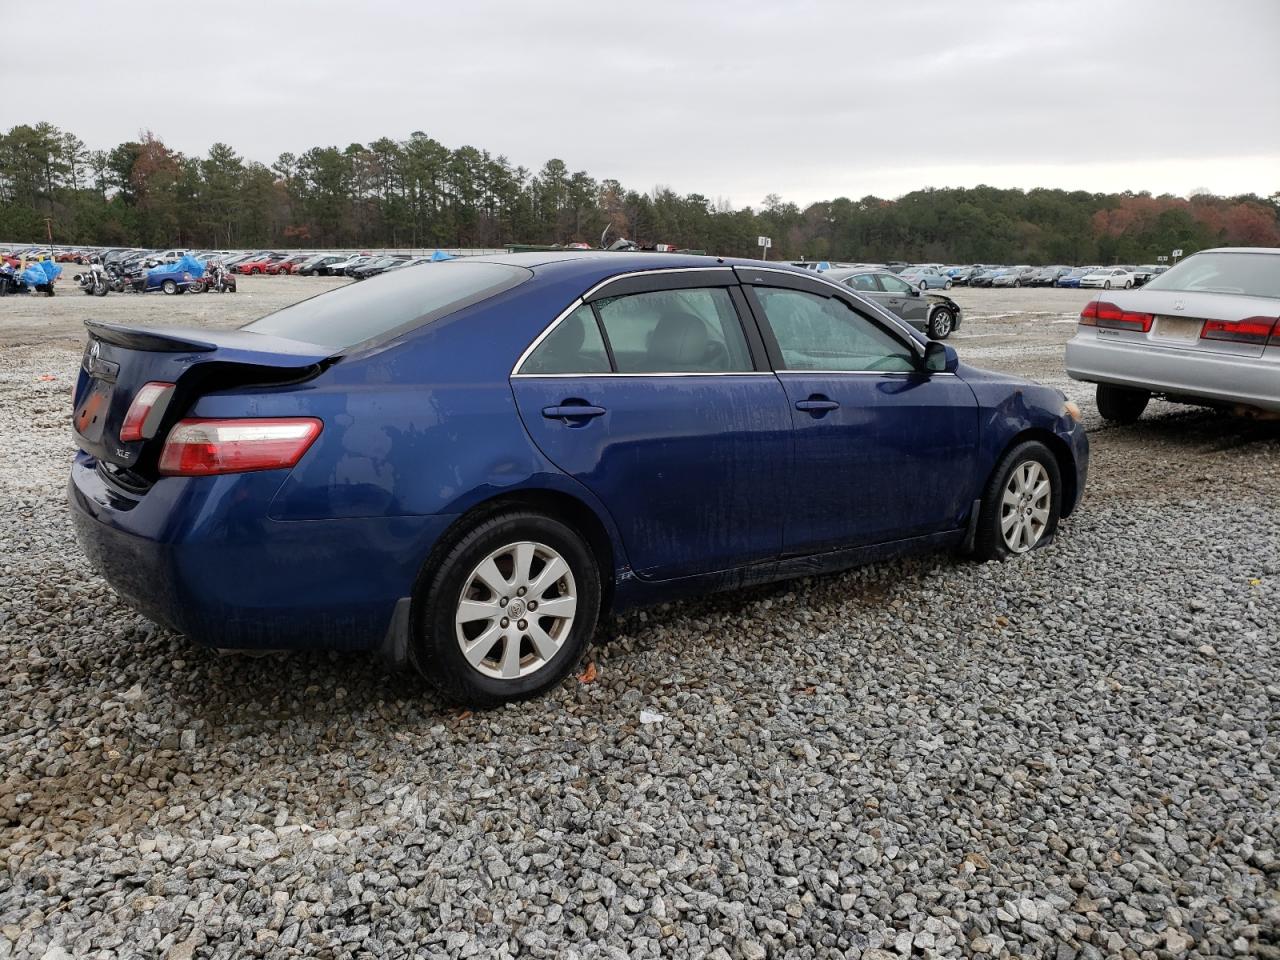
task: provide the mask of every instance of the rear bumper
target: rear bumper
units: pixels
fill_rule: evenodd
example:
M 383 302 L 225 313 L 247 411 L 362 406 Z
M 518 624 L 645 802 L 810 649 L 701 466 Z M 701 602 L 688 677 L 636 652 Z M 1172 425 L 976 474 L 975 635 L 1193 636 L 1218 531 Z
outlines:
M 81 452 L 73 463 L 68 491 L 77 538 L 89 560 L 123 598 L 143 614 L 205 646 L 253 649 L 315 649 L 376 650 L 385 640 L 398 600 L 411 596 L 416 577 L 436 540 L 455 518 L 451 516 L 372 518 L 312 521 L 274 521 L 266 517 L 267 506 L 286 474 L 278 471 L 207 478 L 168 478 L 157 483 L 139 500 L 121 494 L 97 473 L 95 460 Z
M 1280 412 L 1280 365 L 1265 353 L 1260 357 L 1219 356 L 1178 349 L 1163 349 L 1145 343 L 1133 344 L 1100 339 L 1095 336 L 1079 334 L 1066 344 L 1065 360 L 1066 371 L 1073 379 L 1142 389 L 1176 398 L 1196 399 L 1222 404 L 1240 404 Z

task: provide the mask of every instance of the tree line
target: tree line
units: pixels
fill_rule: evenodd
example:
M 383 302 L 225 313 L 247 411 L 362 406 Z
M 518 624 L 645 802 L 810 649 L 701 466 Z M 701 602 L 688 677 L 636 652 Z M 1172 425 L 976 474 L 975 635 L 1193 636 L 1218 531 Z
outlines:
M 681 195 L 665 186 L 642 192 L 551 160 L 535 171 L 470 145 L 452 149 L 417 130 L 406 139 L 310 148 L 301 154 L 283 153 L 270 166 L 242 157 L 228 143 L 214 143 L 203 157 L 175 152 L 149 131 L 109 150 L 91 150 L 78 136 L 48 123 L 15 126 L 0 135 L 0 240 L 33 242 L 46 237 L 47 220 L 59 244 L 213 247 L 495 247 L 513 243 L 597 243 L 602 234 L 735 256 L 758 256 L 757 236 L 772 237 L 771 257 L 873 261 L 896 259 L 956 263 L 1090 263 L 1149 262 L 1177 247 L 1188 253 L 1214 245 L 1280 246 L 1280 192 L 1268 196 L 1105 194 L 1053 189 L 927 188 L 891 200 L 869 195 L 797 206 L 772 193 L 757 206 L 738 208 L 697 193 Z

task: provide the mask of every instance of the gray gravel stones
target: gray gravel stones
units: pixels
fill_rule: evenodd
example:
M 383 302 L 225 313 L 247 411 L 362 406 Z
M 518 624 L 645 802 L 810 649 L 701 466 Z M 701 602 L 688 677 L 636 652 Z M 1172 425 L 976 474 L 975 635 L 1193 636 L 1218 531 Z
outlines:
M 1280 651 L 1280 431 L 1158 404 L 1138 427 L 1094 427 L 1094 469 L 1087 501 L 1053 546 L 1014 563 L 978 565 L 933 556 L 632 614 L 594 651 L 598 680 L 566 683 L 546 698 L 487 713 L 463 714 L 433 704 L 417 681 L 355 656 L 223 657 L 191 646 L 125 609 L 78 557 L 61 498 L 68 456 L 67 396 L 79 349 L 41 344 L 8 348 L 0 374 L 0 921 L 0 958 L 481 957 L 893 958 L 930 957 L 1164 958 L 1280 955 Z M 956 343 L 962 353 L 1054 380 L 1064 329 L 972 319 Z M 1062 382 L 1087 406 L 1087 390 Z

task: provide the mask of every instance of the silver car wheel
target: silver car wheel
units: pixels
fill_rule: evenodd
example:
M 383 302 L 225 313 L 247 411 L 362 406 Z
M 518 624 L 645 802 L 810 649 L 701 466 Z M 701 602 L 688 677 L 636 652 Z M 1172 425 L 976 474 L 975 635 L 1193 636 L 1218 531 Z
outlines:
M 952 330 L 952 315 L 950 310 L 944 307 L 940 307 L 934 310 L 929 326 L 931 335 L 935 339 L 942 339 L 949 335 Z
M 1006 547 L 1013 553 L 1024 553 L 1032 549 L 1042 539 L 1050 520 L 1052 501 L 1052 486 L 1048 473 L 1042 464 L 1035 460 L 1027 460 L 1015 467 L 1006 485 L 1001 504 L 1000 530 Z
M 539 670 L 557 655 L 573 628 L 578 600 L 575 581 L 569 565 L 557 551 L 543 544 L 524 541 L 500 547 L 480 562 L 470 574 L 459 597 L 455 617 L 456 638 L 465 659 L 479 672 L 492 678 L 509 680 L 523 678 Z

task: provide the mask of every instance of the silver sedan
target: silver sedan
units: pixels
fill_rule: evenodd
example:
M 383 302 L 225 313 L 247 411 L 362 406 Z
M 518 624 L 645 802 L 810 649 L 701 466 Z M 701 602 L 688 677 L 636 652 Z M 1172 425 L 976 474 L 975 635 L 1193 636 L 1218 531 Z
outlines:
M 1073 379 L 1096 383 L 1098 410 L 1105 419 L 1126 423 L 1138 420 L 1152 396 L 1189 404 L 1280 414 L 1280 248 L 1238 248 L 1211 249 L 1191 256 L 1138 290 L 1105 290 L 1082 311 L 1076 335 L 1066 346 L 1066 371 Z

